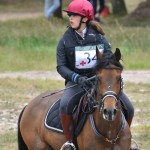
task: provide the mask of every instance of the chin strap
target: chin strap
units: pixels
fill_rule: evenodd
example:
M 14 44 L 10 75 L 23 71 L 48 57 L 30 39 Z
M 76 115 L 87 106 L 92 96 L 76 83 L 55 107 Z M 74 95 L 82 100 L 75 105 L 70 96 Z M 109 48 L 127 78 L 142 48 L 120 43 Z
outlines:
M 75 145 L 71 142 L 67 141 L 67 142 L 63 144 L 60 150 L 62 150 L 67 147 L 70 146 L 74 149 L 72 150 L 76 150 L 76 149 Z
M 87 23 L 85 22 L 83 22 L 83 18 L 85 17 L 82 16 L 78 27 L 76 28 L 72 28 L 75 30 L 79 30 L 81 28 L 81 24 L 83 23 Z

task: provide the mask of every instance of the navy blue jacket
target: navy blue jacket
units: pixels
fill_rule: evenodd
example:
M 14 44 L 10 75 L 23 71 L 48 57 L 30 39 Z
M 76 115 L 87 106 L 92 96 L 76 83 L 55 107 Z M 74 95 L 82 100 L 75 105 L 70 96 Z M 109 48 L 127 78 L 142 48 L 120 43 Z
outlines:
M 72 80 L 71 79 L 72 74 L 76 73 L 80 75 L 85 75 L 89 77 L 93 75 L 92 73 L 93 69 L 94 68 L 83 70 L 82 71 L 75 68 L 75 47 L 78 46 L 86 46 L 97 45 L 102 44 L 104 47 L 104 53 L 109 52 L 111 52 L 111 48 L 110 45 L 105 37 L 102 35 L 91 26 L 88 26 L 87 29 L 84 40 L 82 38 L 79 34 L 77 34 L 75 30 L 70 27 L 67 30 L 64 34 L 59 42 L 57 49 L 57 70 L 60 75 L 65 79 L 68 81 L 68 80 Z

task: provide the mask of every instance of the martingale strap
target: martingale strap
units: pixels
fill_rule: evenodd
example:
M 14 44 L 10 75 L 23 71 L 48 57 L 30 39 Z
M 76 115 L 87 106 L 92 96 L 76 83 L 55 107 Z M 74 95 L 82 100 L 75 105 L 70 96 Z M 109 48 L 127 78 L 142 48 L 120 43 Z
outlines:
M 125 129 L 126 123 L 125 117 L 124 117 L 123 113 L 121 113 L 122 115 L 122 125 L 120 130 L 117 136 L 115 136 L 117 137 L 113 139 L 109 139 L 104 136 L 100 133 L 101 132 L 97 130 L 95 124 L 93 114 L 90 114 L 90 122 L 93 130 L 96 136 L 97 135 L 99 137 L 103 137 L 106 141 L 112 144 L 115 144 L 116 142 L 119 138 L 119 136 L 120 132 L 121 132 Z

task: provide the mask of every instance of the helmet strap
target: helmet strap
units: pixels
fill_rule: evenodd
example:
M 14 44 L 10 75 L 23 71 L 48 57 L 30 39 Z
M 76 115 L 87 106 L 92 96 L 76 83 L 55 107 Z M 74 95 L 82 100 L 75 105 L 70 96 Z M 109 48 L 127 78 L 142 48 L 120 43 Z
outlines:
M 79 30 L 81 28 L 81 24 L 84 23 L 85 23 L 87 22 L 83 22 L 83 18 L 85 17 L 81 16 L 80 22 L 77 28 L 74 28 L 74 30 Z

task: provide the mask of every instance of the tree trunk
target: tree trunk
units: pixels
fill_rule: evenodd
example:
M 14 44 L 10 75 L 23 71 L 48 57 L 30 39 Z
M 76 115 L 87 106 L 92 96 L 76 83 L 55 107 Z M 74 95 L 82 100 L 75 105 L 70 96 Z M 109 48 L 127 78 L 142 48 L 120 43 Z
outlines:
M 128 16 L 128 18 L 133 19 L 139 19 L 144 20 L 142 19 L 147 20 L 147 19 L 150 20 L 150 0 L 146 0 L 148 1 L 144 1 L 140 3 L 139 4 L 135 10 Z
M 64 18 L 62 16 L 62 0 L 60 0 L 60 7 L 55 11 L 54 16 L 58 18 L 62 18 L 60 19 Z
M 127 11 L 126 6 L 124 0 L 111 0 L 112 7 L 112 11 L 114 15 L 118 16 L 122 16 L 127 15 Z

